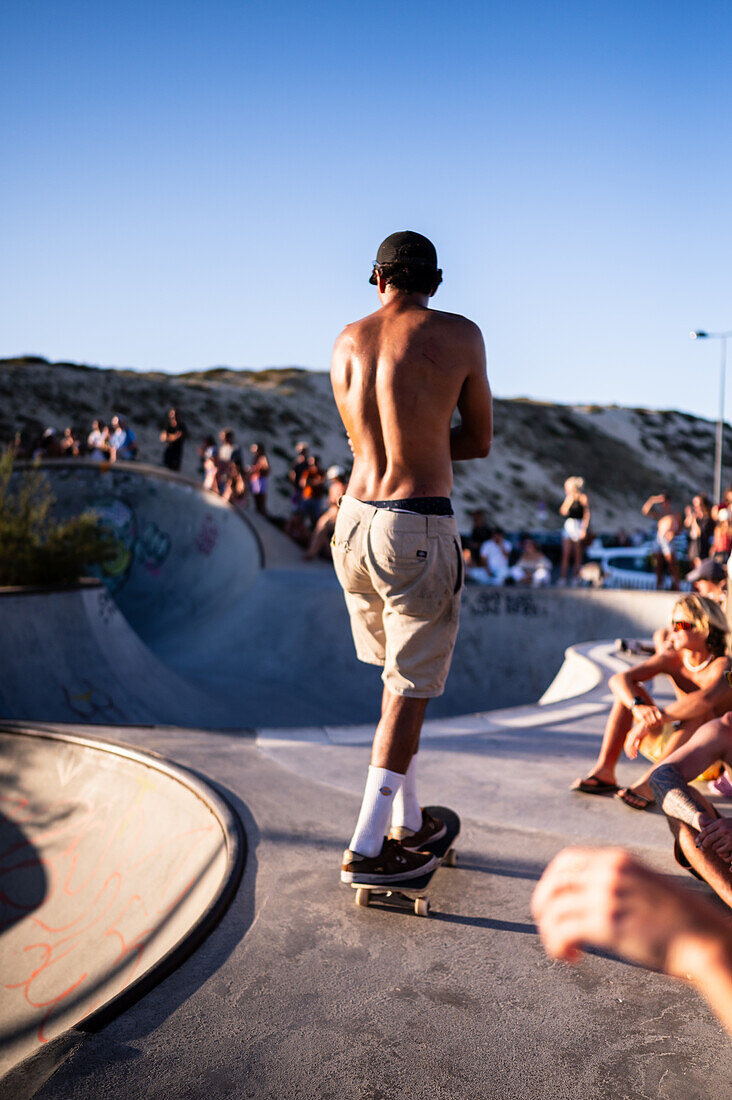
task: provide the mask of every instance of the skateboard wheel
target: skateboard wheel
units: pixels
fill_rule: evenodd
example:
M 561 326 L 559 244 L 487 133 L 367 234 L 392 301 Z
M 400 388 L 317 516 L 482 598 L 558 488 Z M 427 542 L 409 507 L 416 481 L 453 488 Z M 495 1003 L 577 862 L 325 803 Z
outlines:
M 370 900 L 370 890 L 363 888 L 358 888 L 356 891 L 356 898 L 355 896 L 356 905 L 363 907 L 368 907 Z
M 416 898 L 414 904 L 414 910 L 416 915 L 422 917 L 427 917 L 430 909 L 430 904 L 428 898 Z
M 452 867 L 456 866 L 457 862 L 457 853 L 454 848 L 449 849 L 444 858 L 443 862 L 445 866 Z

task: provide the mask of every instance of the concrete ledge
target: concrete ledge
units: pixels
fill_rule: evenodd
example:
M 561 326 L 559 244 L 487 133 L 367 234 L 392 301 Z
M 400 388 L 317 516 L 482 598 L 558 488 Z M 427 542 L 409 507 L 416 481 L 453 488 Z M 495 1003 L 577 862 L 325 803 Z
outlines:
M 246 844 L 240 820 L 226 799 L 199 774 L 153 753 L 109 741 L 58 732 L 0 728 L 0 787 L 5 815 L 1 822 L 0 868 L 3 888 L 3 935 L 0 941 L 0 962 L 5 990 L 0 1015 L 0 1069 L 6 1071 L 73 1027 L 79 1035 L 98 1031 L 176 969 L 218 923 L 234 895 L 244 867 Z

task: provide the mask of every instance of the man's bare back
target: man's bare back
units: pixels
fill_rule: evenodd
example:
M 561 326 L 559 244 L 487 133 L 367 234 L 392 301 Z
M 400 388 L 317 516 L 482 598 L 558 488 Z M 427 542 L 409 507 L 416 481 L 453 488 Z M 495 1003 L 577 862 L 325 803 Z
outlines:
M 452 486 L 452 460 L 487 456 L 492 436 L 491 395 L 486 375 L 483 339 L 477 326 L 462 316 L 428 309 L 429 296 L 395 291 L 381 280 L 377 283 L 382 306 L 378 311 L 346 327 L 335 342 L 331 375 L 335 401 L 353 446 L 354 462 L 348 494 L 362 500 L 387 500 L 431 496 L 449 496 Z M 461 414 L 461 425 L 450 432 L 451 419 L 456 406 Z

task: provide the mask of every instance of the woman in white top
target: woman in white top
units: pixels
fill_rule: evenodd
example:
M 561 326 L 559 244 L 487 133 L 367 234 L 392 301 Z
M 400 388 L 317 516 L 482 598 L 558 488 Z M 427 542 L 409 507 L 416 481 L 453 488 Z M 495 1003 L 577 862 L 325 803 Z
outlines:
M 109 440 L 109 430 L 102 420 L 94 420 L 92 429 L 87 439 L 87 445 L 89 452 L 89 458 L 95 461 L 103 461 L 109 458 L 110 445 Z

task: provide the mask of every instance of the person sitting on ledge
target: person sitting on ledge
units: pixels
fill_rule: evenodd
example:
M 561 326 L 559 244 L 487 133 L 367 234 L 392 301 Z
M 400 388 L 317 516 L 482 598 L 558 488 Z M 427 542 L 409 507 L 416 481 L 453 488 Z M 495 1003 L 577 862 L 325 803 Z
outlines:
M 700 727 L 688 741 L 673 752 L 651 773 L 650 782 L 654 795 L 665 815 L 675 839 L 674 854 L 678 863 L 710 886 L 728 906 L 732 909 L 732 818 L 722 817 L 715 808 L 690 782 L 720 760 L 732 765 L 732 713 L 728 713 Z
M 686 594 L 675 603 L 671 617 L 672 647 L 655 654 L 636 666 L 610 677 L 609 686 L 615 698 L 605 729 L 601 749 L 595 764 L 587 776 L 574 782 L 571 789 L 586 794 L 613 794 L 634 810 L 647 810 L 654 804 L 654 798 L 648 781 L 653 769 L 649 768 L 634 786 L 620 789 L 616 783 L 616 766 L 627 737 L 628 755 L 634 757 L 644 740 L 651 735 L 661 735 L 653 757 L 658 763 L 688 740 L 702 724 L 727 712 L 732 706 L 732 687 L 726 674 L 732 669 L 732 662 L 727 655 L 728 625 L 724 612 L 715 601 L 695 594 Z M 662 709 L 656 704 L 644 684 L 661 673 L 669 675 L 676 693 L 676 699 Z
M 726 610 L 728 576 L 726 567 L 712 558 L 706 558 L 693 570 L 687 574 L 686 580 L 691 582 L 693 592 L 713 600 Z M 656 653 L 672 645 L 672 631 L 667 627 L 663 627 L 653 633 L 653 643 Z

